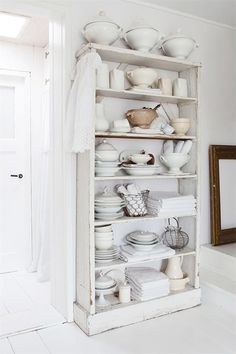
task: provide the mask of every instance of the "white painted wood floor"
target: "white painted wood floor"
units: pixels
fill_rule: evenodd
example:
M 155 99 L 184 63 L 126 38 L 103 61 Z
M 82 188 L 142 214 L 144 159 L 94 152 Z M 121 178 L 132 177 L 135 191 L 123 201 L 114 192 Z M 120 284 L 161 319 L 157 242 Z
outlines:
M 64 318 L 50 305 L 50 284 L 47 282 L 41 283 L 36 280 L 36 273 L 20 272 L 14 272 L 12 273 L 0 274 L 0 337 L 7 336 L 20 331 L 26 331 L 30 329 L 42 328 L 65 322 Z
M 218 306 L 203 299 L 203 303 L 201 306 L 130 326 L 117 329 L 91 337 L 87 337 L 74 323 L 56 325 L 52 327 L 18 335 L 9 337 L 0 341 L 0 354 L 14 353 L 18 354 L 43 354 L 47 353 L 56 354 L 62 353 L 67 354 L 83 354 L 87 353 L 94 354 L 116 354 L 120 353 L 125 354 L 132 354 L 136 353 L 149 354 L 162 354 L 166 353 L 173 354 L 206 354 L 210 353 L 219 354 L 236 354 L 236 318 Z

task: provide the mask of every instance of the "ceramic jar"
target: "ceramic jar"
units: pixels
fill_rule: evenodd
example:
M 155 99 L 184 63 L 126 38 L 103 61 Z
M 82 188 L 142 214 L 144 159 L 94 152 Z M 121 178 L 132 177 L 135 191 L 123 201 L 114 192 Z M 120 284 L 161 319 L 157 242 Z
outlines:
M 109 123 L 105 116 L 104 112 L 104 108 L 103 103 L 98 103 L 95 105 L 96 111 L 95 126 L 95 130 L 98 131 L 107 131 L 109 128 Z
M 178 78 L 173 81 L 173 94 L 174 96 L 183 97 L 188 97 L 188 91 L 187 80 L 182 78 Z
M 172 83 L 171 79 L 167 78 L 160 78 L 158 81 L 158 87 L 161 91 L 162 94 L 165 95 L 171 96 L 172 94 Z
M 119 286 L 119 299 L 120 303 L 126 303 L 130 302 L 131 296 L 131 289 L 130 285 L 126 284 L 128 283 L 124 283 Z
M 110 18 L 106 17 L 105 13 L 103 11 L 99 12 L 99 16 L 94 19 L 94 21 L 87 23 L 84 27 L 82 33 L 83 35 L 87 40 L 89 42 L 106 45 L 110 45 L 115 42 L 115 40 L 119 38 L 121 31 L 121 27 L 111 20 Z
M 113 69 L 110 73 L 110 88 L 114 90 L 124 90 L 124 71 L 122 70 L 117 69 Z
M 109 88 L 109 69 L 107 64 L 103 63 L 97 68 L 96 73 L 96 83 L 98 88 L 107 89 Z

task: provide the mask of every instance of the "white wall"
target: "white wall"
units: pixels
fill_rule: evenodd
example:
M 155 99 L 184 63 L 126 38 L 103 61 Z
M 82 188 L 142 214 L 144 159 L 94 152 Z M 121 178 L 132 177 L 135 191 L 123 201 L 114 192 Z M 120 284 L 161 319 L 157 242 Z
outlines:
M 81 30 L 86 23 L 90 21 L 101 10 L 105 10 L 108 16 L 113 19 L 125 29 L 132 25 L 132 21 L 141 17 L 147 20 L 150 25 L 157 27 L 165 33 L 172 32 L 181 27 L 183 32 L 195 38 L 201 47 L 195 51 L 191 58 L 194 61 L 201 61 L 203 65 L 201 82 L 200 105 L 200 118 L 202 123 L 201 136 L 201 166 L 202 170 L 201 175 L 202 196 L 201 215 L 201 243 L 206 243 L 210 241 L 209 185 L 208 148 L 210 144 L 236 144 L 236 123 L 235 114 L 236 102 L 235 97 L 236 93 L 235 84 L 236 80 L 235 63 L 235 49 L 236 38 L 235 31 L 229 28 L 212 24 L 199 20 L 142 5 L 126 2 L 121 0 L 112 1 L 89 1 L 71 2 L 71 28 L 72 52 L 76 51 L 84 40 L 81 34 Z M 120 42 L 114 45 L 122 45 Z M 73 65 L 71 62 L 71 70 Z
M 215 21 L 224 24 L 232 26 L 236 26 L 236 4 L 234 0 L 140 0 L 147 3 L 151 3 L 156 5 L 166 7 L 176 11 L 178 11 L 201 17 L 211 21 Z
M 37 209 L 39 182 L 39 167 L 38 161 L 40 160 L 41 152 L 42 137 L 40 133 L 42 130 L 42 94 L 44 86 L 44 49 L 42 48 L 30 46 L 25 46 L 4 42 L 0 42 L 0 69 L 6 69 L 22 71 L 26 71 L 31 73 L 30 83 L 31 89 L 31 164 L 32 186 L 32 237 L 36 236 L 35 223 Z M 36 252 L 35 247 L 32 252 Z

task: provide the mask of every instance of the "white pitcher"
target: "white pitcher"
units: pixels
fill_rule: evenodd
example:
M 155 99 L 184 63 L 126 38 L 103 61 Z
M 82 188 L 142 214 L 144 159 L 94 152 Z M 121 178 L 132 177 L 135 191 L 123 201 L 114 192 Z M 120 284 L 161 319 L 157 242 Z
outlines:
M 99 88 L 108 89 L 109 87 L 109 69 L 107 64 L 103 63 L 97 68 L 97 73 L 96 77 L 97 81 L 97 87 Z
M 103 103 L 96 103 L 96 109 L 95 126 L 95 130 L 98 131 L 107 131 L 109 128 L 109 123 L 105 116 L 104 112 L 104 108 Z
M 166 270 L 165 269 L 165 274 L 171 279 L 182 279 L 183 277 L 183 273 L 181 268 L 183 261 L 183 257 L 174 257 L 169 259 L 168 258 L 168 262 Z

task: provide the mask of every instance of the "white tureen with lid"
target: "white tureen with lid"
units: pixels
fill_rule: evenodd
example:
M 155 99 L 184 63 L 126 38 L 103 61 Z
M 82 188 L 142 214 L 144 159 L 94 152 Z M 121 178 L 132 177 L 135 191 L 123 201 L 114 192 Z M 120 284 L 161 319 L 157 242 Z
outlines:
M 96 145 L 95 152 L 95 156 L 96 160 L 100 161 L 109 162 L 117 161 L 119 156 L 119 154 L 118 152 L 113 145 L 108 143 L 107 140 L 104 139 L 103 141 Z
M 121 27 L 110 19 L 110 18 L 106 16 L 105 12 L 101 11 L 100 11 L 98 16 L 92 21 L 86 24 L 83 29 L 82 33 L 83 35 L 87 40 L 89 42 L 106 45 L 109 45 L 115 42 L 115 41 L 120 35 L 121 31 Z

